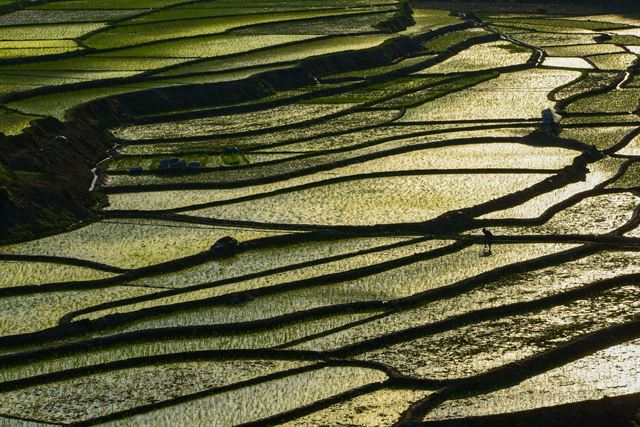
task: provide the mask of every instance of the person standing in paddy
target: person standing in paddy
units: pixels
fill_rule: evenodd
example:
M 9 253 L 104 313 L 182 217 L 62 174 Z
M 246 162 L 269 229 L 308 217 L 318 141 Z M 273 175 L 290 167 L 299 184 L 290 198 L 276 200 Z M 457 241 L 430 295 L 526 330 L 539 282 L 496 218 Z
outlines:
M 484 251 L 490 254 L 491 252 L 491 248 L 493 240 L 493 236 L 494 237 L 492 232 L 485 228 L 484 229 L 483 227 L 482 232 L 484 235 L 484 246 L 483 251 Z

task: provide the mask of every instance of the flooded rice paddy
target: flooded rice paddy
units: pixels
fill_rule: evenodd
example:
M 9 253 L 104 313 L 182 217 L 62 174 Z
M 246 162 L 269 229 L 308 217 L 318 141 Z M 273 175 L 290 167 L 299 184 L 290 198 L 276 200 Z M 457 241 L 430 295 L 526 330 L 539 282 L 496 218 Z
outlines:
M 108 201 L 92 219 L 62 233 L 0 247 L 0 425 L 218 426 L 243 425 L 375 426 L 466 421 L 539 409 L 562 411 L 567 405 L 640 393 L 638 362 L 640 355 L 640 207 L 640 93 L 637 80 L 640 22 L 635 16 L 459 15 L 440 10 L 415 9 L 395 0 L 271 0 L 264 2 L 153 0 L 135 1 L 75 0 L 43 2 L 0 15 L 0 132 L 19 135 L 36 117 L 70 118 L 81 104 L 115 99 L 128 115 L 107 129 L 116 145 L 110 160 L 100 165 L 97 189 Z M 486 252 L 483 227 L 495 233 Z M 553 121 L 543 122 L 543 109 L 553 109 Z

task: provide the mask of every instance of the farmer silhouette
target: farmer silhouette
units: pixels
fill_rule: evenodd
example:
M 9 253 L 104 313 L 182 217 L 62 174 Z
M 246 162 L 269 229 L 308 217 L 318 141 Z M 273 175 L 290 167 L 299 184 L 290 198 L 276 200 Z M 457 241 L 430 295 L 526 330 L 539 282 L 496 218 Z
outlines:
M 484 235 L 484 245 L 483 252 L 490 254 L 491 252 L 491 248 L 493 240 L 493 233 L 487 229 L 483 227 L 482 232 Z

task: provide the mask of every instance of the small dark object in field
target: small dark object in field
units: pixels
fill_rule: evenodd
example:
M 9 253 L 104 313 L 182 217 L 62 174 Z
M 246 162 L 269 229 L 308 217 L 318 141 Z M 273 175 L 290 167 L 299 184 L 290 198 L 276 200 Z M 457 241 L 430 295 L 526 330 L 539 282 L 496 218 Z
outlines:
M 223 154 L 238 154 L 240 153 L 240 149 L 237 147 L 232 146 L 228 146 L 223 148 Z
M 555 134 L 557 130 L 557 124 L 561 117 L 557 114 L 552 110 L 552 109 L 548 108 L 542 111 L 542 124 L 541 126 L 543 131 L 551 134 Z
M 138 175 L 142 173 L 143 172 L 143 168 L 140 166 L 135 166 L 131 168 L 130 167 L 129 174 L 132 175 Z
M 201 165 L 201 163 L 196 161 L 190 161 L 192 162 L 188 162 L 186 166 L 188 170 L 196 170 L 200 169 Z
M 462 211 L 456 211 L 452 212 L 449 212 L 440 217 L 444 222 L 445 220 L 448 227 L 458 227 L 463 226 L 469 222 L 470 218 L 466 212 Z
M 610 41 L 612 38 L 612 36 L 608 34 L 601 34 L 594 37 L 594 40 L 599 43 L 602 43 Z
M 230 236 L 226 236 L 216 241 L 211 247 L 210 250 L 211 251 L 224 256 L 233 256 L 236 252 L 239 244 L 238 240 Z
M 160 172 L 169 172 L 183 171 L 187 169 L 187 163 L 184 159 L 176 158 L 166 158 L 160 160 L 158 168 Z
M 169 160 L 168 167 L 170 169 L 183 169 L 186 167 L 186 163 L 184 160 L 177 158 L 173 158 Z
M 484 236 L 484 245 L 483 254 L 487 251 L 489 256 L 491 253 L 491 245 L 492 247 L 493 237 L 494 237 L 492 232 L 485 228 L 484 229 L 483 227 L 482 232 Z

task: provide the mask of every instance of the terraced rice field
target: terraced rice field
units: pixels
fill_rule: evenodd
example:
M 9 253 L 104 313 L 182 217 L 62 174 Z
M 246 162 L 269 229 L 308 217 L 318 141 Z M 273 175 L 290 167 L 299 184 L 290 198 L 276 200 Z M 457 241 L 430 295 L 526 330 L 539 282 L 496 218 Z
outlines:
M 65 232 L 0 247 L 0 426 L 80 425 L 147 426 L 306 425 L 312 426 L 467 425 L 473 420 L 503 426 L 530 416 L 589 416 L 608 402 L 627 401 L 638 411 L 640 339 L 640 132 L 638 70 L 640 19 L 634 16 L 456 15 L 441 10 L 415 9 L 395 0 L 195 0 L 51 0 L 0 15 L 0 132 L 17 136 L 39 119 L 73 120 L 80 111 L 101 112 L 108 105 L 119 111 L 106 130 L 116 144 L 110 158 L 97 166 L 93 189 L 109 198 L 93 219 Z M 553 109 L 554 123 L 542 123 L 542 110 Z M 482 228 L 495 233 L 487 252 Z M 214 247 L 225 235 L 236 240 Z

